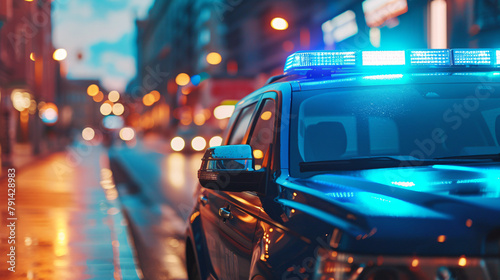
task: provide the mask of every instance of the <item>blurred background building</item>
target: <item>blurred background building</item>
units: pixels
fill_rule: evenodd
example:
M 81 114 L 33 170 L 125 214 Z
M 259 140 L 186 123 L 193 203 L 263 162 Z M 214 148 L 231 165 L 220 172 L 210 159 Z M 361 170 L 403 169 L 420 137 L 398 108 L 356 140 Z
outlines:
M 1 160 L 2 166 L 19 165 L 31 160 L 34 155 L 38 155 L 63 148 L 69 142 L 69 133 L 73 127 L 82 125 L 74 121 L 83 120 L 90 122 L 92 109 L 85 106 L 89 101 L 84 94 L 88 85 L 88 81 L 79 84 L 74 81 L 68 81 L 64 78 L 66 70 L 61 62 L 66 58 L 67 54 L 64 49 L 55 49 L 52 43 L 52 1 L 48 0 L 27 1 L 9 0 L 1 0 L 0 5 L 0 138 Z
M 65 50 L 53 47 L 51 13 L 55 0 L 2 0 L 0 5 L 0 144 L 3 164 L 9 163 L 16 151 L 23 151 L 29 155 L 42 153 L 50 149 L 54 141 L 68 141 L 70 136 L 86 127 L 115 133 L 117 128 L 126 125 L 134 127 L 138 133 L 154 131 L 170 139 L 180 135 L 186 143 L 199 135 L 208 145 L 212 137 L 221 135 L 236 101 L 264 84 L 270 76 L 281 74 L 286 57 L 297 50 L 320 49 L 382 49 L 488 47 L 493 48 L 500 46 L 500 0 L 349 0 L 343 1 L 311 0 L 182 0 L 154 1 L 147 17 L 136 21 L 136 76 L 115 102 L 108 98 L 113 89 L 105 89 L 97 80 L 71 80 L 66 78 Z M 81 54 L 68 54 L 74 59 L 81 60 Z
M 224 120 L 213 121 L 215 108 L 241 98 L 252 90 L 263 85 L 269 77 L 281 74 L 286 57 L 294 51 L 312 49 L 381 49 L 498 47 L 500 43 L 500 0 L 367 0 L 363 1 L 289 0 L 172 0 L 168 1 L 155 1 L 147 18 L 136 23 L 138 32 L 137 42 L 138 50 L 137 77 L 127 86 L 127 92 L 139 99 L 151 91 L 159 91 L 163 102 L 144 107 L 145 113 L 162 103 L 169 120 L 150 120 L 145 130 L 156 129 L 167 135 L 179 134 L 179 130 L 195 130 L 190 134 L 203 134 L 202 130 L 207 128 L 205 122 L 213 126 L 224 126 Z M 154 72 L 165 74 L 160 77 Z M 179 73 L 185 80 L 179 79 Z

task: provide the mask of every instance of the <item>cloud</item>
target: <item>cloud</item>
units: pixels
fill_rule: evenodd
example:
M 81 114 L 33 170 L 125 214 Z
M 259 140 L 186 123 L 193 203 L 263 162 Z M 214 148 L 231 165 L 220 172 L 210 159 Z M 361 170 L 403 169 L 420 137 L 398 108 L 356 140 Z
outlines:
M 134 57 L 122 55 L 118 53 L 114 52 L 106 52 L 101 54 L 101 58 L 102 62 L 106 65 L 112 65 L 115 71 L 129 78 L 133 78 L 136 73 L 135 61 Z
M 105 84 L 114 88 L 119 87 L 123 88 L 129 80 L 135 76 L 135 42 L 133 34 L 135 34 L 135 21 L 136 17 L 142 18 L 146 15 L 154 0 L 55 0 L 53 15 L 53 42 L 56 48 L 66 48 L 69 55 L 65 62 L 68 68 L 68 77 L 75 79 L 81 78 L 85 79 L 92 78 L 98 78 Z M 83 54 L 83 60 L 76 59 L 78 52 Z

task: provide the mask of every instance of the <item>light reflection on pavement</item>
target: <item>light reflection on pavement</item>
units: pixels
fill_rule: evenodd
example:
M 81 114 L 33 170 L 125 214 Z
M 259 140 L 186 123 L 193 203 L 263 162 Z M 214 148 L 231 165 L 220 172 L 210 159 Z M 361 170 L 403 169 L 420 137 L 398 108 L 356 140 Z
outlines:
M 136 269 L 133 251 L 129 245 L 125 223 L 116 200 L 107 200 L 104 190 L 100 186 L 101 155 L 105 155 L 105 151 L 98 147 L 86 147 L 86 152 L 79 155 L 79 160 L 75 160 L 74 156 L 65 152 L 52 155 L 25 167 L 16 173 L 16 208 L 18 220 L 16 230 L 16 273 L 8 272 L 6 263 L 7 241 L 8 233 L 5 226 L 6 216 L 7 185 L 6 178 L 0 179 L 2 194 L 0 194 L 2 221 L 0 252 L 1 268 L 0 279 L 140 279 L 141 272 Z M 113 208 L 118 211 L 112 213 L 108 211 Z
M 187 274 L 185 268 L 185 239 L 186 221 L 196 201 L 194 192 L 198 184 L 197 173 L 201 163 L 202 153 L 187 154 L 167 152 L 157 148 L 160 144 L 152 144 L 144 140 L 132 148 L 122 146 L 113 148 L 110 152 L 110 159 L 119 165 L 112 168 L 120 198 L 126 214 L 131 222 L 131 228 L 137 248 L 141 267 L 146 279 L 187 279 Z

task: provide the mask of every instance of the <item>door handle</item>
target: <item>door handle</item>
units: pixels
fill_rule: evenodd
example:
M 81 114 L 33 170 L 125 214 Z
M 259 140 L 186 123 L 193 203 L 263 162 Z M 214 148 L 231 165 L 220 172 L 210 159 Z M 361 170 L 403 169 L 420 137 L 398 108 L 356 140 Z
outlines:
M 219 216 L 223 218 L 224 219 L 231 219 L 232 217 L 232 215 L 229 209 L 225 208 L 220 208 L 219 211 Z
M 204 207 L 208 202 L 208 198 L 206 196 L 202 195 L 200 195 L 198 200 Z

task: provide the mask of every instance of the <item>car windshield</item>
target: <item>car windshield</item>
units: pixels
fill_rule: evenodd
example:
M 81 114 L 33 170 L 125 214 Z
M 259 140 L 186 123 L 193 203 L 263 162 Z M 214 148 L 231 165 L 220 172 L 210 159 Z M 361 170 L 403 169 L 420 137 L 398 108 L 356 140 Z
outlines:
M 415 84 L 357 87 L 336 89 L 303 91 L 294 95 L 292 107 L 294 118 L 291 128 L 291 175 L 303 177 L 305 172 L 313 171 L 365 169 L 402 166 L 402 162 L 419 162 L 424 165 L 433 164 L 438 161 L 476 161 L 494 160 L 500 152 L 500 86 L 495 83 L 465 83 L 461 84 Z

